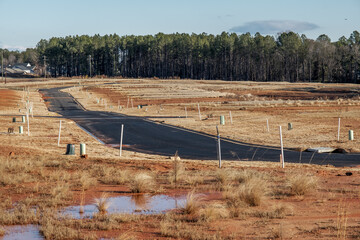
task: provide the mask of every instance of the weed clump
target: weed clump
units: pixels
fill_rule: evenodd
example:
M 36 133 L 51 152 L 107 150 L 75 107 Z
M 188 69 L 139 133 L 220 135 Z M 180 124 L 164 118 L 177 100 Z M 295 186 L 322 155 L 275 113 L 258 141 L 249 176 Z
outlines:
M 154 192 L 156 185 L 155 181 L 153 177 L 146 173 L 137 173 L 133 179 L 131 179 L 130 186 L 130 188 L 131 192 L 136 193 Z
M 100 198 L 96 198 L 95 201 L 94 199 L 95 205 L 99 213 L 103 214 L 107 213 L 107 209 L 109 208 L 110 204 L 108 196 L 106 193 L 103 193 Z
M 194 215 L 195 214 L 200 210 L 200 197 L 197 195 L 195 195 L 194 191 L 190 191 L 187 196 L 185 205 L 181 209 L 184 214 Z
M 315 177 L 303 175 L 296 174 L 288 178 L 287 182 L 288 182 L 287 186 L 288 186 L 290 195 L 294 195 L 301 196 L 306 194 L 310 192 L 316 188 L 317 186 L 317 180 Z

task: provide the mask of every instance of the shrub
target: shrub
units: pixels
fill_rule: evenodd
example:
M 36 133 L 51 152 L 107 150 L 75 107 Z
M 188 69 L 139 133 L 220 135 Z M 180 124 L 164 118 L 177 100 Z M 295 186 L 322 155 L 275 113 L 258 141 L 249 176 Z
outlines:
M 306 194 L 313 190 L 317 187 L 317 180 L 315 177 L 297 174 L 292 176 L 287 179 L 287 185 L 289 189 L 289 194 L 292 195 L 296 195 L 301 196 Z
M 146 173 L 137 173 L 133 179 L 131 179 L 130 186 L 130 188 L 131 192 L 136 193 L 153 192 L 156 186 L 156 185 L 155 181 L 153 177 Z

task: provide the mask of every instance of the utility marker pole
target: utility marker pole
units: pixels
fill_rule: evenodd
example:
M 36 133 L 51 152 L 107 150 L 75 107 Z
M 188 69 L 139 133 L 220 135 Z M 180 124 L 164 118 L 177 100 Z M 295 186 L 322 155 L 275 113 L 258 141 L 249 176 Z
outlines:
M 188 114 L 187 116 L 187 108 L 185 106 L 185 116 L 187 119 Z
M 120 141 L 119 154 L 120 158 L 122 155 L 122 151 L 123 137 L 123 132 L 124 126 L 122 123 L 121 128 Z
M 59 127 L 58 141 L 58 147 L 60 143 L 61 131 L 61 126 L 62 120 L 60 120 Z
M 279 126 L 280 142 L 281 148 L 281 152 L 280 159 L 282 164 L 282 168 L 284 168 L 284 156 L 283 145 L 282 132 L 282 128 L 283 127 Z
M 28 110 L 26 110 L 27 124 L 28 128 L 27 129 L 28 136 L 30 136 L 30 132 L 29 121 L 29 115 Z
M 229 111 L 230 120 L 231 124 L 233 124 L 232 115 L 231 111 Z
M 217 151 L 219 163 L 219 168 L 221 168 L 221 146 L 220 139 L 220 135 L 217 124 L 216 126 L 217 134 Z
M 339 117 L 338 119 L 338 127 L 337 140 L 338 142 L 340 139 L 340 121 L 341 121 Z
M 269 122 L 267 118 L 266 120 L 267 128 L 267 132 L 269 132 Z
M 202 120 L 201 115 L 199 104 L 198 105 L 198 111 L 200 122 Z

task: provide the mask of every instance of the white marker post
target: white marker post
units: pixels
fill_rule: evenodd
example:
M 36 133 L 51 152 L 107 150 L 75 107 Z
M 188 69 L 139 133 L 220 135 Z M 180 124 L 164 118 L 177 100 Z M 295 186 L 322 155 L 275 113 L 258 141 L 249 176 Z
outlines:
M 338 118 L 338 127 L 337 140 L 338 142 L 340 139 L 340 118 Z
M 129 107 L 130 98 L 128 96 L 127 107 L 128 109 Z
M 199 104 L 198 105 L 198 109 L 199 119 L 202 120 L 201 115 Z
M 123 137 L 123 132 L 124 126 L 122 123 L 121 128 L 120 141 L 119 154 L 120 158 L 122 155 L 122 151 Z
M 187 116 L 187 108 L 185 106 L 185 116 L 187 119 L 188 114 Z
M 230 120 L 231 124 L 233 124 L 232 115 L 231 111 L 229 111 Z
M 118 109 L 120 109 L 120 100 L 118 100 Z
M 282 164 L 282 168 L 284 168 L 284 156 L 283 145 L 282 132 L 282 128 L 283 127 L 279 126 L 280 142 L 281 147 L 281 151 L 280 160 Z
M 219 164 L 219 168 L 221 168 L 221 147 L 220 138 L 220 134 L 218 128 L 218 126 L 216 126 L 217 132 L 217 149 Z
M 62 120 L 60 120 L 59 127 L 58 141 L 58 147 L 60 143 L 61 133 L 61 126 Z
M 268 133 L 269 131 L 269 123 L 268 119 L 266 119 L 267 129 Z
M 30 136 L 30 132 L 29 121 L 29 115 L 28 111 L 26 111 L 27 123 L 27 132 L 28 136 Z

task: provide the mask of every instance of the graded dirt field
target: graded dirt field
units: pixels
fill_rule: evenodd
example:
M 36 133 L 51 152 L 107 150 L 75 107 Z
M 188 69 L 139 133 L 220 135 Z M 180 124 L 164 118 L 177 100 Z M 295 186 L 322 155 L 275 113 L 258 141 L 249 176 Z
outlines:
M 278 163 L 244 161 L 225 161 L 221 170 L 215 161 L 184 160 L 125 151 L 120 159 L 117 149 L 102 145 L 71 121 L 47 110 L 45 103 L 36 89 L 42 87 L 73 86 L 66 90 L 76 97 L 83 106 L 88 109 L 114 111 L 132 115 L 147 116 L 160 121 L 214 134 L 220 115 L 226 115 L 226 125 L 220 127 L 221 135 L 247 142 L 278 146 L 278 126 L 282 125 L 286 129 L 288 122 L 293 122 L 294 130 L 284 131 L 285 147 L 335 146 L 356 151 L 359 115 L 356 85 L 291 84 L 283 83 L 232 83 L 220 81 L 140 80 L 128 80 L 102 79 L 94 81 L 68 80 L 51 80 L 33 83 L 17 81 L 8 84 L 13 90 L 0 90 L 0 99 L 10 99 L 0 106 L 0 237 L 11 233 L 11 225 L 33 225 L 39 232 L 39 236 L 48 239 L 280 239 L 360 239 L 360 171 L 359 167 L 347 168 L 301 164 L 287 164 L 283 170 Z M 179 197 L 180 204 L 165 212 L 156 211 L 151 199 L 157 196 L 165 196 L 170 199 Z M 117 197 L 128 197 L 136 209 L 129 213 L 119 213 L 107 204 Z M 30 118 L 30 136 L 27 135 L 27 123 L 20 122 L 28 99 L 34 113 Z M 61 211 L 70 206 L 85 207 L 85 214 L 80 219 L 71 214 L 66 216 Z M 64 155 L 67 143 L 76 144 L 76 156 Z M 79 153 L 79 143 L 86 143 L 88 158 L 80 158 Z M 341 117 L 341 142 L 336 141 L 338 117 Z M 355 133 L 355 141 L 347 142 L 347 132 L 351 128 Z M 57 145 L 60 119 L 62 122 L 61 143 Z M 184 116 L 186 106 L 188 118 L 170 119 L 165 116 Z M 229 124 L 229 111 L 232 111 L 233 125 Z M 270 119 L 270 133 L 266 128 L 266 119 Z M 19 135 L 18 128 L 22 124 L 25 133 Z M 202 120 L 198 116 L 197 103 L 199 102 Z M 24 86 L 30 86 L 29 91 L 22 91 Z M 14 133 L 8 133 L 8 128 L 14 128 Z M 139 110 L 136 105 L 145 105 Z M 90 206 L 95 209 L 87 213 Z M 18 122 L 11 122 L 14 116 Z M 118 84 L 101 85 L 113 82 Z
M 284 145 L 286 148 L 301 149 L 320 147 L 328 147 L 344 149 L 349 152 L 359 152 L 360 116 L 360 89 L 358 85 L 354 85 L 303 83 L 268 83 L 180 80 L 124 80 L 114 84 L 110 84 L 66 89 L 74 96 L 88 109 L 119 112 L 130 115 L 145 116 L 155 120 L 178 126 L 212 134 L 216 134 L 216 125 L 219 125 L 221 136 L 247 143 L 275 146 L 280 146 L 279 133 L 279 125 L 283 128 Z M 348 131 L 353 129 L 355 137 L 353 141 L 348 140 Z M 220 125 L 220 115 L 225 116 L 225 125 Z M 339 117 L 340 119 L 340 131 L 339 142 L 337 139 Z M 293 129 L 288 131 L 288 123 L 292 123 Z M 138 105 L 143 105 L 139 110 Z M 267 120 L 269 124 L 269 130 L 267 126 Z M 201 121 L 199 115 L 199 107 L 200 111 Z

